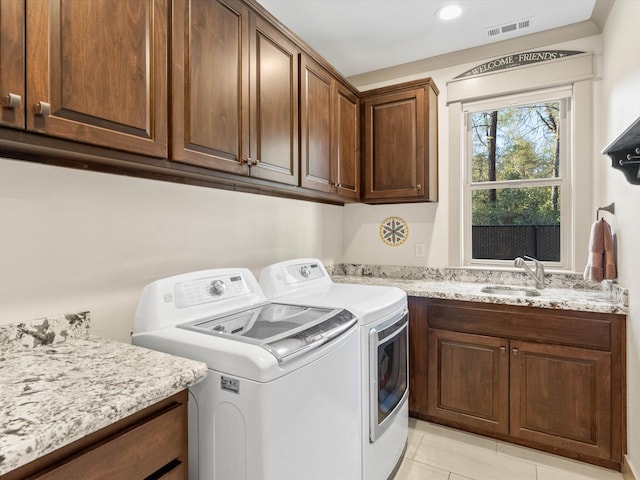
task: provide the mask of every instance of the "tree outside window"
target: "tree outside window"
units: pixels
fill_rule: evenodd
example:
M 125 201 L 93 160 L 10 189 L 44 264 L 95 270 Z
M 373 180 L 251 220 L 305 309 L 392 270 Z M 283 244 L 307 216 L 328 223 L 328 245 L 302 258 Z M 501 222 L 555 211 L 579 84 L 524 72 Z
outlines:
M 470 163 L 471 241 L 471 259 L 502 260 L 513 260 L 516 256 L 529 255 L 544 261 L 560 262 L 561 252 L 561 133 L 563 99 L 468 113 L 471 154 Z

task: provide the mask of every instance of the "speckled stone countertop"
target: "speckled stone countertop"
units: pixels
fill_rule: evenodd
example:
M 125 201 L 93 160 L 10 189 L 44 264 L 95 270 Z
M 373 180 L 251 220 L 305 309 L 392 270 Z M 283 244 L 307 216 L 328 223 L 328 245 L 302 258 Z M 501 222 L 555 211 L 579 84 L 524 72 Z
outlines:
M 88 336 L 88 311 L 13 325 L 0 325 L 0 471 L 1 475 L 154 404 L 200 381 L 206 374 L 206 364 L 142 348 L 125 343 Z
M 628 308 L 628 297 L 627 290 L 616 284 L 595 284 L 583 281 L 581 274 L 545 274 L 545 288 L 539 290 L 540 295 L 524 297 L 483 293 L 480 288 L 487 285 L 503 285 L 532 287 L 532 282 L 523 272 L 499 271 L 447 268 L 442 269 L 411 267 L 342 264 L 333 266 L 329 271 L 335 283 L 354 283 L 397 287 L 405 291 L 407 295 L 433 298 L 557 309 L 626 315 Z

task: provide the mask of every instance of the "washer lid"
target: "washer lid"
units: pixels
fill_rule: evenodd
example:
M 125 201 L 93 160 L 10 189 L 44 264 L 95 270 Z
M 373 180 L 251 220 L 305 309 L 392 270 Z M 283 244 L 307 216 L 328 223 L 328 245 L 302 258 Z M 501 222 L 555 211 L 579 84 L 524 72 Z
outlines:
M 263 305 L 222 316 L 183 324 L 178 327 L 231 340 L 259 345 L 273 355 L 280 364 L 318 347 L 339 336 L 357 323 L 356 317 L 347 310 L 327 308 L 322 308 L 273 303 Z

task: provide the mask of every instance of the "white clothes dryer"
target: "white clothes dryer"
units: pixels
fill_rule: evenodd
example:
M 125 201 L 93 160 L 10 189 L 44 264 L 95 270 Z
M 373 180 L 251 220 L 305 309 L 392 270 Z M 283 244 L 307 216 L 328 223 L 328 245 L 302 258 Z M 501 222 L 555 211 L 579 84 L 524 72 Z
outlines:
M 192 387 L 189 393 L 189 480 L 357 480 L 361 479 L 360 408 L 359 334 L 355 315 L 343 309 L 284 304 L 268 302 L 252 273 L 246 269 L 219 269 L 189 273 L 158 280 L 145 287 L 138 305 L 132 339 L 134 344 L 205 362 L 208 366 L 208 373 L 204 381 Z
M 259 278 L 260 285 L 268 299 L 299 305 L 310 305 L 346 309 L 356 315 L 360 328 L 362 408 L 362 465 L 363 480 L 387 480 L 394 472 L 401 461 L 408 434 L 408 314 L 406 293 L 398 288 L 334 283 L 322 263 L 316 259 L 294 259 L 269 266 L 263 269 Z

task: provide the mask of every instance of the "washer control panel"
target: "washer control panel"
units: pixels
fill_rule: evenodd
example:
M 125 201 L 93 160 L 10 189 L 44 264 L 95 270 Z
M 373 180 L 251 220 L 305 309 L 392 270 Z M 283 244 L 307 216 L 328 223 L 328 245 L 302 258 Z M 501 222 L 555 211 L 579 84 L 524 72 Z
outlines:
M 176 284 L 174 288 L 174 300 L 176 308 L 182 308 L 194 306 L 206 303 L 218 301 L 250 293 L 250 290 L 244 278 L 241 274 L 235 274 L 212 277 L 208 277 L 199 279 L 191 280 Z
M 293 265 L 286 267 L 287 279 L 286 283 L 301 283 L 307 281 L 314 280 L 323 277 L 324 273 L 317 262 L 308 263 Z

